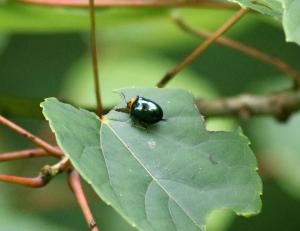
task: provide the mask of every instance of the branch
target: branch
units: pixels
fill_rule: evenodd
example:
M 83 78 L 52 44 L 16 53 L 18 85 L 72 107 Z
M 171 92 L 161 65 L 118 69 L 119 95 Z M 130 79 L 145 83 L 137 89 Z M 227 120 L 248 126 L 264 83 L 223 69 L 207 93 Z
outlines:
M 96 35 L 96 28 L 95 15 L 95 11 L 94 0 L 89 0 L 90 6 L 90 26 L 91 24 L 90 33 L 90 39 L 91 47 L 92 59 L 93 73 L 94 79 L 95 91 L 97 106 L 97 114 L 100 118 L 103 114 L 103 108 L 101 99 L 100 88 L 100 82 L 98 68 L 97 54 Z
M 268 115 L 273 116 L 280 121 L 285 121 L 289 118 L 291 114 L 299 110 L 300 110 L 300 90 L 295 91 L 293 90 L 287 90 L 285 91 L 279 92 L 268 95 L 262 96 L 258 96 L 250 95 L 246 94 L 235 97 L 225 99 L 209 100 L 198 100 L 196 104 L 202 114 L 207 117 L 217 117 L 232 116 L 244 119 L 246 119 L 252 116 L 257 116 Z
M 239 6 L 236 4 L 227 3 L 210 0 L 152 0 L 95 0 L 95 7 L 136 7 L 140 8 L 147 7 L 206 7 L 210 8 L 231 9 L 237 9 Z M 17 0 L 18 2 L 30 4 L 35 4 L 53 6 L 76 7 L 89 7 L 89 3 L 88 0 Z
M 1 97 L 0 95 L 0 113 L 3 117 L 12 119 L 19 118 L 27 118 L 40 120 L 44 120 L 44 118 L 41 112 L 40 107 L 40 102 L 44 100 L 42 99 L 29 99 L 18 97 Z M 66 99 L 62 99 L 63 102 L 70 104 L 76 104 L 76 103 Z M 105 108 L 104 106 L 103 111 L 104 114 L 108 113 L 111 108 Z M 22 105 L 22 110 L 19 110 L 20 109 L 20 105 Z M 84 107 L 83 105 L 79 105 L 79 107 Z M 27 110 L 23 110 L 25 108 Z
M 23 185 L 24 186 L 34 188 L 39 188 L 44 186 L 49 182 L 44 181 L 43 177 L 42 176 L 38 176 L 33 178 L 21 177 L 17 176 L 5 175 L 0 175 L 0 181 L 8 183 Z
M 241 9 L 237 12 L 224 24 L 203 42 L 193 51 L 179 64 L 173 69 L 168 72 L 167 73 L 160 81 L 156 86 L 161 88 L 165 86 L 170 80 L 174 78 L 176 74 L 177 74 L 188 65 L 201 54 L 219 37 L 235 24 L 238 20 L 248 12 L 249 11 L 245 9 Z
M 33 178 L 15 176 L 7 175 L 0 175 L 0 181 L 8 183 L 17 184 L 25 186 L 34 188 L 38 188 L 42 187 L 46 185 L 56 176 L 62 172 L 65 171 L 71 167 L 71 165 L 68 159 L 69 158 L 64 157 L 61 161 L 56 164 L 52 166 L 47 165 L 42 168 L 38 176 Z
M 293 82 L 294 87 L 295 89 L 300 87 L 300 76 L 298 72 L 286 63 L 280 59 L 276 57 L 274 57 L 255 48 L 246 45 L 240 42 L 231 39 L 224 36 L 217 38 L 216 42 L 220 44 L 231 48 L 239 51 L 245 54 L 255 58 L 263 62 L 271 65 L 278 70 L 283 73 L 288 77 L 290 77 Z M 174 20 L 177 25 L 183 30 L 187 32 L 197 36 L 207 38 L 211 36 L 211 33 L 200 29 L 196 29 L 189 26 L 183 21 L 179 18 L 177 17 L 173 17 Z
M 63 156 L 63 152 L 60 149 L 49 144 L 45 141 L 32 134 L 21 127 L 12 122 L 0 115 L 0 124 L 2 124 L 6 126 L 12 130 L 23 136 L 28 139 L 34 144 L 42 148 L 50 154 L 56 157 L 61 157 Z
M 91 231 L 99 231 L 99 230 L 96 223 L 94 218 L 89 207 L 87 200 L 84 194 L 80 180 L 80 177 L 78 173 L 74 170 L 69 173 L 69 186 L 71 190 L 74 194 L 81 209 L 88 225 Z
M 43 149 L 39 148 L 37 149 L 31 149 L 23 150 L 19 151 L 11 152 L 0 154 L 0 162 L 10 161 L 12 160 L 29 158 L 38 157 L 44 157 L 49 155 L 49 153 Z
M 300 106 L 300 99 L 298 99 L 299 91 L 288 90 L 272 94 L 271 95 L 259 96 L 244 94 L 239 96 L 231 97 L 226 99 L 206 100 L 198 100 L 196 103 L 200 110 L 203 115 L 207 117 L 228 116 L 233 116 L 246 119 L 250 116 L 259 116 L 263 115 L 268 116 L 283 117 L 278 115 L 278 111 L 283 111 L 278 109 L 280 107 L 284 108 L 288 107 L 288 114 L 294 113 L 298 111 Z M 82 107 L 87 110 L 95 112 L 97 110 L 93 107 Z M 250 112 L 242 113 L 243 110 L 240 108 L 250 107 L 248 110 L 252 111 Z M 272 99 L 270 98 L 274 98 L 274 102 L 276 99 L 280 99 L 280 106 L 277 101 L 274 105 Z M 104 110 L 108 112 L 114 108 L 105 108 Z M 258 101 L 263 100 L 261 104 Z M 228 103 L 231 106 L 227 106 Z M 247 106 L 241 105 L 246 104 Z M 249 99 L 251 102 L 250 104 Z

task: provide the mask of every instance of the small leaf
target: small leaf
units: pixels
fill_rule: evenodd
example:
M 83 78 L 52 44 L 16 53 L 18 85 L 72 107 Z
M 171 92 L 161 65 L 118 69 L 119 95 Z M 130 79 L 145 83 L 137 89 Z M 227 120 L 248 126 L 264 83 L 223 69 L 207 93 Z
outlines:
M 294 42 L 300 45 L 300 19 L 299 15 L 300 9 L 300 1 L 296 0 L 260 0 L 256 1 L 248 0 L 227 0 L 231 2 L 238 3 L 241 7 L 248 8 L 255 10 L 263 14 L 266 14 L 272 16 L 278 20 L 282 21 L 283 28 L 286 36 L 286 41 L 290 42 Z
M 128 100 L 131 96 L 140 95 L 153 100 L 162 106 L 165 120 L 145 129 L 133 123 L 128 115 L 113 110 L 100 121 L 95 114 L 64 104 L 53 98 L 48 99 L 42 104 L 44 115 L 48 119 L 60 146 L 72 162 L 74 166 L 105 202 L 112 205 L 129 223 L 141 230 L 151 231 L 180 230 L 188 231 L 193 230 L 204 230 L 207 216 L 215 209 L 232 209 L 238 214 L 247 216 L 258 213 L 261 207 L 260 195 L 262 190 L 261 181 L 256 171 L 257 167 L 255 158 L 249 147 L 247 138 L 238 132 L 208 132 L 193 102 L 192 96 L 185 91 L 168 89 L 126 89 L 122 91 Z M 123 99 L 117 107 L 124 107 L 125 103 Z
M 259 12 L 263 14 L 266 14 L 272 16 L 277 19 L 281 19 L 282 15 L 282 6 L 280 0 L 259 0 L 255 1 L 251 0 L 228 0 L 228 1 L 236 3 L 238 3 L 241 7 L 248 8 L 252 9 Z
M 284 6 L 283 21 L 283 25 L 286 36 L 286 40 L 292 42 L 296 42 L 299 46 L 300 44 L 300 13 L 299 15 L 300 9 L 300 1 L 298 0 L 282 0 L 283 8 Z

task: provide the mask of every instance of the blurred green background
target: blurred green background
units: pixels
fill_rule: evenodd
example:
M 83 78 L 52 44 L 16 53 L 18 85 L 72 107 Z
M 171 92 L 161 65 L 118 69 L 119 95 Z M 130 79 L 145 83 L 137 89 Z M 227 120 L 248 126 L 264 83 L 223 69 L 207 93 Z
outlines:
M 77 106 L 94 107 L 95 103 L 89 45 L 89 28 L 88 11 L 80 9 L 66 9 L 24 5 L 15 3 L 0 3 L 0 113 L 49 141 L 55 142 L 46 122 L 42 118 L 39 104 L 44 98 L 52 96 L 71 102 Z M 152 87 L 169 69 L 173 67 L 202 40 L 181 31 L 172 20 L 171 15 L 175 13 L 191 25 L 213 31 L 234 13 L 229 10 L 195 9 L 108 9 L 97 10 L 97 35 L 99 54 L 99 66 L 101 78 L 101 89 L 105 107 L 112 107 L 120 98 L 111 91 L 123 87 Z M 264 186 L 263 209 L 260 215 L 250 218 L 237 217 L 229 211 L 216 211 L 209 219 L 208 231 L 263 230 L 281 231 L 286 230 L 300 230 L 297 214 L 300 208 L 300 147 L 299 136 L 300 116 L 296 114 L 286 123 L 280 124 L 271 118 L 255 118 L 245 121 L 236 121 L 222 118 L 208 121 L 209 129 L 229 130 L 241 125 L 245 133 L 251 140 L 253 149 L 264 169 L 263 176 Z M 214 44 L 199 58 L 175 78 L 168 87 L 183 88 L 192 92 L 196 97 L 208 99 L 235 95 L 243 92 L 264 94 L 290 86 L 288 78 L 270 66 L 229 48 Z M 65 176 L 61 175 L 53 180 L 47 187 L 40 189 L 29 189 L 18 186 L 0 183 L 0 230 L 55 230 L 59 231 L 76 230 L 87 230 L 85 223 L 80 210 L 67 186 Z M 280 24 L 272 18 L 251 12 L 225 35 L 281 58 L 299 71 L 300 48 L 294 44 L 286 43 Z M 85 190 L 100 227 L 101 231 L 134 230 L 116 214 L 112 208 L 105 205 L 86 184 Z M 26 176 L 34 176 L 45 163 L 54 163 L 53 159 L 48 158 L 0 163 L 0 174 L 12 174 Z M 30 143 L 0 125 L 0 153 L 33 147 Z

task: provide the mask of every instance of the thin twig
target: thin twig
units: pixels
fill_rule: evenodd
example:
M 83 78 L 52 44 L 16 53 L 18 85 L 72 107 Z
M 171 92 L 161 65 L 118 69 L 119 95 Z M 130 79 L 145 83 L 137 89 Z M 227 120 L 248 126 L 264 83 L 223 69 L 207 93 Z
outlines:
M 151 7 L 194 7 L 224 9 L 237 9 L 239 6 L 236 4 L 206 0 L 199 1 L 199 0 L 169 0 L 138 0 L 133 1 L 131 0 L 95 0 L 95 7 L 134 7 L 138 8 Z M 88 0 L 16 0 L 19 2 L 30 4 L 35 4 L 53 6 L 76 7 L 89 7 Z
M 86 198 L 84 194 L 80 180 L 80 177 L 78 173 L 74 170 L 69 173 L 69 185 L 71 190 L 74 194 L 79 205 L 82 211 L 86 221 L 91 231 L 99 231 L 99 229 L 97 225 L 90 209 Z
M 51 166 L 47 165 L 42 168 L 38 176 L 33 178 L 16 176 L 8 175 L 0 175 L 0 181 L 8 183 L 17 184 L 22 185 L 28 187 L 37 188 L 42 187 L 48 184 L 50 181 L 52 179 L 59 174 L 71 168 L 71 165 L 67 157 L 65 157 L 56 164 Z
M 192 52 L 179 64 L 173 69 L 168 72 L 167 73 L 160 81 L 156 86 L 159 87 L 164 87 L 170 80 L 174 78 L 177 73 L 178 73 L 188 65 L 196 58 L 201 54 L 219 37 L 224 33 L 231 27 L 243 16 L 249 11 L 245 9 L 241 9 L 237 12 L 224 24 L 203 42 Z
M 215 41 L 220 44 L 234 49 L 242 52 L 247 55 L 251 56 L 265 63 L 270 64 L 275 68 L 284 74 L 292 80 L 295 89 L 300 87 L 300 76 L 298 72 L 282 60 L 276 57 L 270 55 L 257 49 L 244 44 L 238 41 L 233 40 L 224 36 L 221 36 Z M 193 28 L 188 25 L 178 17 L 173 17 L 175 23 L 183 30 L 199 37 L 207 38 L 211 36 L 211 33 L 201 29 L 197 29 Z
M 258 96 L 246 94 L 234 97 L 220 99 L 214 100 L 199 100 L 195 102 L 197 106 L 202 115 L 206 117 L 220 117 L 231 116 L 239 118 L 246 119 L 253 116 L 273 116 L 280 121 L 285 121 L 295 112 L 300 110 L 300 90 L 288 90 L 266 95 Z
M 23 177 L 7 175 L 0 175 L 0 181 L 8 183 L 17 184 L 22 185 L 27 187 L 38 188 L 45 186 L 48 182 L 44 181 L 43 177 L 42 176 L 38 176 L 33 178 Z
M 16 132 L 22 136 L 26 137 L 28 139 L 37 146 L 42 148 L 50 154 L 48 155 L 52 155 L 56 157 L 60 157 L 63 156 L 63 152 L 60 149 L 49 144 L 45 141 L 27 131 L 26 130 L 7 119 L 0 115 L 0 124 L 2 124 L 6 126 Z
M 95 93 L 97 105 L 97 114 L 100 118 L 103 114 L 103 108 L 101 99 L 100 88 L 100 82 L 98 68 L 97 52 L 96 37 L 96 28 L 95 15 L 95 11 L 94 0 L 89 0 L 90 8 L 90 26 L 91 24 L 90 31 L 90 37 L 91 49 L 92 59 L 93 73 L 95 89 Z
M 2 162 L 14 160 L 21 159 L 38 157 L 42 157 L 49 156 L 49 153 L 43 149 L 42 148 L 39 148 L 35 149 L 31 149 L 23 150 L 12 152 L 11 152 L 0 154 L 0 162 Z

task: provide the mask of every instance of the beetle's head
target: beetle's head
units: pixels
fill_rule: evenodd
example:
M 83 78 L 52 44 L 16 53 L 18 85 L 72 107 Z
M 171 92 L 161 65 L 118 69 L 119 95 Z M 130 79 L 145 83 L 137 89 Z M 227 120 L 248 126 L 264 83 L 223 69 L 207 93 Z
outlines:
M 127 107 L 130 111 L 131 110 L 133 103 L 136 101 L 137 97 L 132 97 L 127 103 Z

